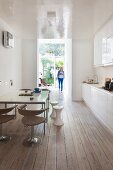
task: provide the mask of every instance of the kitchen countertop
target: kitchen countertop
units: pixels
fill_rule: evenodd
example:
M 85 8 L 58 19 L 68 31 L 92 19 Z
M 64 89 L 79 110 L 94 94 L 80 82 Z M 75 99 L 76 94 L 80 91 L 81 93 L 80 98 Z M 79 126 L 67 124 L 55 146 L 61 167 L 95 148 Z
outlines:
M 84 84 L 88 84 L 86 85 L 91 86 L 101 91 L 111 95 L 113 96 L 113 91 L 109 91 L 104 89 L 103 87 L 102 89 L 103 85 L 98 83 L 98 84 L 91 83 L 93 84 L 89 83 L 82 83 Z

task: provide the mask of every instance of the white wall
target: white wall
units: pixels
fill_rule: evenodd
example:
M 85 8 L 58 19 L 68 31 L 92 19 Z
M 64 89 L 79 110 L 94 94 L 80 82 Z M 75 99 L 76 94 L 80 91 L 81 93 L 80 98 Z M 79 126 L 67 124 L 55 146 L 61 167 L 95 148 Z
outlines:
M 23 39 L 22 42 L 22 88 L 33 88 L 37 86 L 37 40 L 35 39 Z
M 94 7 L 94 32 L 98 31 L 98 28 L 99 30 L 113 14 L 113 0 L 95 0 Z
M 81 39 L 77 39 L 79 40 L 73 40 L 73 54 L 74 54 L 72 63 L 73 71 L 73 78 L 72 82 L 73 86 L 72 85 L 73 92 L 72 94 L 73 100 L 81 100 L 81 82 L 88 79 L 88 77 L 93 77 L 92 62 L 93 64 L 92 56 L 93 56 L 92 52 L 93 54 L 93 47 L 92 40 L 86 39 L 88 40 Z
M 15 89 L 26 88 L 33 88 L 37 86 L 37 40 L 35 39 L 23 39 L 23 40 L 16 36 L 15 32 L 7 25 L 7 23 L 1 19 L 0 22 L 0 81 L 2 81 L 2 83 L 0 85 L 0 95 L 2 95 L 10 91 Z M 12 33 L 13 33 L 15 42 L 14 44 L 14 48 L 4 48 L 2 44 L 2 31 L 3 31 L 6 30 Z M 10 85 L 10 80 L 13 80 L 13 86 Z
M 112 16 L 113 19 L 113 0 L 97 0 L 95 1 L 94 16 L 94 32 L 98 32 L 98 30 L 102 28 L 109 20 Z M 99 81 L 103 86 L 105 82 L 105 77 L 111 77 L 112 79 L 113 75 L 113 66 L 108 66 L 110 67 L 103 67 L 95 68 L 95 71 L 99 78 Z
M 67 39 L 65 42 L 65 65 L 64 63 L 65 67 L 65 80 L 64 78 L 65 84 L 65 93 L 68 97 L 68 98 L 72 99 L 72 40 L 71 39 Z
M 93 15 L 93 4 L 91 0 L 78 0 L 80 1 L 75 1 L 75 3 L 73 3 L 73 13 L 72 22 L 73 32 L 72 39 L 73 37 L 72 46 L 73 50 L 72 51 L 72 64 L 73 62 L 72 69 L 73 74 L 72 83 L 72 88 L 73 100 L 80 100 L 82 99 L 81 94 L 81 83 L 82 81 L 87 79 L 88 77 L 93 75 L 93 62 L 92 64 L 93 56 Z
M 22 59 L 21 48 L 21 42 L 20 38 L 18 38 L 12 29 L 1 19 L 0 20 L 0 82 L 1 80 L 0 89 L 0 95 L 2 95 L 6 93 L 12 91 L 10 90 L 19 89 L 21 86 L 21 63 Z M 6 30 L 10 32 L 14 35 L 15 45 L 14 43 L 14 48 L 7 48 L 3 47 L 2 42 L 2 31 L 6 31 Z M 13 80 L 13 86 L 10 85 L 10 80 Z

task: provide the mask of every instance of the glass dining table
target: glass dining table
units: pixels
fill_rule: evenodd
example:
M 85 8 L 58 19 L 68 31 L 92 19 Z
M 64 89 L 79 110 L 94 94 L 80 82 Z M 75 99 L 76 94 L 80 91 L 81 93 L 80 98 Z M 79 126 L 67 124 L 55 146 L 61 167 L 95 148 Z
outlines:
M 15 91 L 13 92 L 11 92 L 6 94 L 2 96 L 0 96 L 0 104 L 5 104 L 5 109 L 7 106 L 7 104 L 41 104 L 43 109 L 46 108 L 47 108 L 46 113 L 46 118 L 48 121 L 48 117 L 49 101 L 49 92 L 47 91 L 43 91 L 40 93 L 32 93 L 32 94 L 31 96 L 28 92 L 27 95 L 25 92 Z

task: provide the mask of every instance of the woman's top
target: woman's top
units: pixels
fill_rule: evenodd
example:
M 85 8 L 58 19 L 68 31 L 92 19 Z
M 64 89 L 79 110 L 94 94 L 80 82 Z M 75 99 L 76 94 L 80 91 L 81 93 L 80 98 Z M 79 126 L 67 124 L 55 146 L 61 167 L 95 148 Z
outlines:
M 64 71 L 60 71 L 59 69 L 57 76 L 59 78 L 64 78 Z

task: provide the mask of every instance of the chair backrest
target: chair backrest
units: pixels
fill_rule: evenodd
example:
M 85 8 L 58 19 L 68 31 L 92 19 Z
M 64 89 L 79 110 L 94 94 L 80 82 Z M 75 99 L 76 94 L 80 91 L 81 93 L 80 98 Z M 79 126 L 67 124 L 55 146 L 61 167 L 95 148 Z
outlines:
M 0 109 L 0 115 L 3 114 L 5 114 L 13 110 L 16 106 L 12 106 L 12 107 Z
M 29 110 L 21 108 L 23 107 L 18 107 L 18 110 L 19 114 L 23 115 L 24 116 L 35 116 L 40 114 L 47 110 L 47 109 L 33 110 Z
M 44 77 L 42 80 L 41 78 L 41 82 L 45 87 L 46 83 Z

